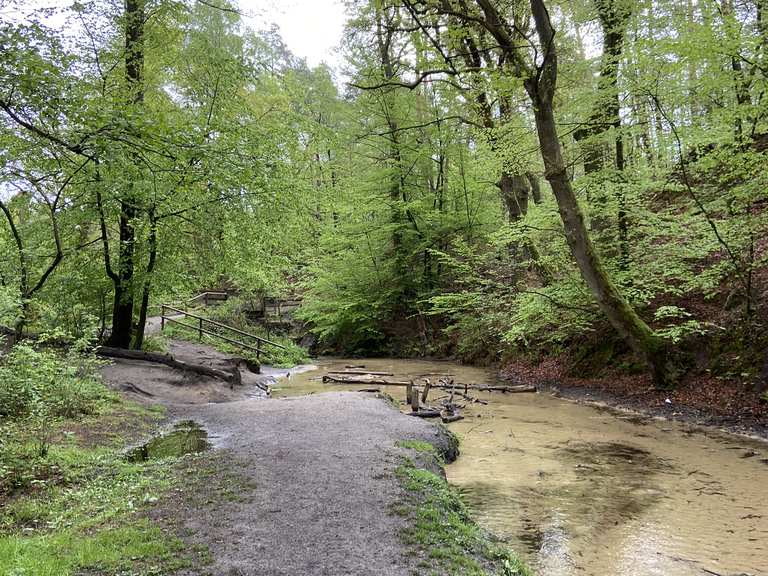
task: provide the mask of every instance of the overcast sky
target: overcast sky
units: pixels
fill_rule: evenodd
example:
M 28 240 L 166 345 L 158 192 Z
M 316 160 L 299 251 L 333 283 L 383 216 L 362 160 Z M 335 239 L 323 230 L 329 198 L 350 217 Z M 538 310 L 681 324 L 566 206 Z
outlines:
M 295 55 L 305 58 L 312 67 L 324 62 L 334 67 L 340 64 L 337 49 L 340 43 L 345 19 L 344 7 L 341 0 L 238 0 L 241 9 L 247 16 L 248 23 L 255 28 L 267 27 L 271 23 L 276 23 L 287 46 Z
M 248 26 L 257 29 L 268 29 L 272 23 L 277 24 L 280 29 L 284 42 L 295 55 L 305 58 L 312 67 L 324 62 L 336 68 L 341 62 L 337 49 L 340 43 L 345 21 L 345 13 L 342 0 L 235 0 L 239 5 Z M 25 0 L 16 5 L 20 10 L 0 10 L 0 17 L 24 13 L 43 7 L 54 7 L 61 8 L 70 6 L 74 0 Z M 63 21 L 61 16 L 52 16 L 48 22 L 57 25 Z M 0 8 L 4 5 L 0 0 Z

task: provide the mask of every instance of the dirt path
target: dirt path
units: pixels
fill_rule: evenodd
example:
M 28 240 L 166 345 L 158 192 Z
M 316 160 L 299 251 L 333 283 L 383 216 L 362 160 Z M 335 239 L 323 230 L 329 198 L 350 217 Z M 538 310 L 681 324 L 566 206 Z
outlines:
M 215 485 L 205 487 L 212 505 L 200 507 L 193 499 L 179 501 L 172 514 L 189 544 L 205 545 L 211 552 L 213 564 L 187 573 L 219 576 L 412 575 L 416 558 L 406 550 L 398 535 L 405 521 L 390 510 L 404 496 L 394 472 L 406 451 L 395 446 L 399 440 L 420 439 L 448 447 L 448 439 L 438 428 L 422 420 L 404 415 L 383 399 L 367 393 L 336 392 L 284 399 L 246 399 L 242 390 L 229 391 L 223 383 L 202 378 L 190 380 L 166 367 L 139 362 L 119 361 L 103 371 L 108 382 L 119 388 L 130 382 L 154 396 L 137 398 L 150 402 L 162 400 L 173 420 L 192 419 L 204 426 L 226 462 L 232 462 L 245 477 L 247 487 L 235 502 L 220 495 L 232 487 Z M 174 342 L 173 354 L 213 366 L 227 359 L 207 346 Z
M 404 521 L 389 510 L 403 496 L 394 472 L 400 451 L 395 445 L 398 440 L 417 439 L 441 442 L 436 428 L 418 419 L 403 415 L 379 398 L 361 393 L 340 392 L 265 401 L 245 401 L 181 409 L 176 415 L 201 422 L 215 437 L 219 448 L 227 449 L 254 487 L 244 502 L 221 505 L 200 514 L 187 512 L 185 526 L 194 533 L 193 541 L 208 546 L 213 555 L 213 575 L 334 575 L 404 575 L 413 573 L 412 557 L 397 538 Z

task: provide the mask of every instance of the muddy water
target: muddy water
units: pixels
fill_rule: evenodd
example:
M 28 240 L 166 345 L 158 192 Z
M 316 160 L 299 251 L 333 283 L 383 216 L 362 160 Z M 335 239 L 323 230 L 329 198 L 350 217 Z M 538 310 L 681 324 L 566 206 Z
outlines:
M 446 470 L 450 481 L 461 488 L 475 512 L 476 519 L 515 548 L 542 576 L 619 576 L 768 575 L 768 444 L 743 440 L 733 436 L 696 430 L 684 425 L 644 419 L 556 399 L 544 394 L 476 394 L 489 405 L 471 404 L 464 409 L 465 420 L 449 425 L 460 436 L 462 456 Z M 492 383 L 493 375 L 480 369 L 440 362 L 383 360 L 320 362 L 317 370 L 294 375 L 277 383 L 276 396 L 368 387 L 325 385 L 317 380 L 324 372 L 351 364 L 365 364 L 367 369 L 394 372 L 397 379 L 452 374 L 457 382 Z M 397 399 L 404 400 L 404 388 L 382 388 Z

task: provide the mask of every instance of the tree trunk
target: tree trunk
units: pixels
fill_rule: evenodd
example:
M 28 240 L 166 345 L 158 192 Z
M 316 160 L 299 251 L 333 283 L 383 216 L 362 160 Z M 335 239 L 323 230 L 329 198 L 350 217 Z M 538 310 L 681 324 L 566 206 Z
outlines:
M 530 185 L 526 177 L 521 174 L 512 175 L 505 171 L 503 171 L 498 184 L 502 197 L 507 208 L 509 222 L 513 223 L 519 220 L 527 214 Z
M 531 0 L 531 6 L 541 45 L 546 46 L 542 71 L 525 79 L 525 87 L 533 103 L 538 138 L 548 180 L 552 188 L 564 226 L 568 245 L 585 281 L 607 319 L 633 351 L 650 366 L 656 385 L 667 388 L 671 383 L 665 342 L 652 331 L 620 293 L 606 273 L 590 239 L 583 215 L 568 176 L 561 150 L 552 103 L 557 77 L 557 58 L 554 35 L 547 11 L 542 0 Z
M 151 291 L 151 284 L 157 258 L 157 221 L 154 211 L 150 211 L 149 259 L 145 275 L 139 319 L 135 328 L 135 337 L 133 345 L 134 349 L 141 350 L 144 342 L 146 322 Z
M 541 204 L 543 200 L 542 201 L 541 189 L 538 177 L 532 172 L 527 172 L 526 177 L 529 183 L 532 196 L 535 204 Z
M 120 237 L 118 270 L 114 281 L 114 294 L 112 328 L 109 343 L 112 347 L 127 348 L 131 345 L 133 329 L 134 297 L 135 247 L 136 240 L 134 223 L 137 213 L 134 185 L 131 181 L 127 194 L 120 201 L 119 239 Z M 144 62 L 144 48 L 143 44 L 145 16 L 144 5 L 145 0 L 125 0 L 125 78 L 129 104 L 135 107 L 140 106 L 144 98 L 143 74 Z M 134 157 L 134 163 L 138 169 L 139 160 Z

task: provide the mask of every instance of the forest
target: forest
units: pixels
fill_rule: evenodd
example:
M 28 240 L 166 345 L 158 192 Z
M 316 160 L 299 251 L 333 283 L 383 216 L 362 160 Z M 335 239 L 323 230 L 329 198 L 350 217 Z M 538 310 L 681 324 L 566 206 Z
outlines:
M 18 488 L 55 473 L 19 463 L 31 444 L 42 459 L 52 439 L 38 433 L 50 424 L 100 413 L 115 399 L 99 382 L 98 349 L 168 352 L 168 340 L 148 328 L 167 306 L 210 291 L 229 294 L 228 303 L 210 310 L 210 317 L 280 345 L 260 361 L 289 367 L 313 357 L 439 359 L 492 368 L 517 383 L 597 389 L 616 397 L 675 404 L 764 427 L 768 416 L 768 95 L 768 0 L 347 0 L 340 66 L 311 66 L 286 46 L 277 27 L 259 31 L 245 24 L 246 3 L 226 0 L 81 0 L 53 5 L 0 0 L 0 431 L 0 504 Z M 265 328 L 250 318 L 254 302 L 300 301 L 290 327 Z M 236 343 L 221 349 L 248 356 Z
M 649 374 L 660 387 L 672 387 L 692 371 L 762 388 L 765 384 L 764 245 L 765 54 L 768 31 L 761 1 L 659 2 L 588 1 L 555 3 L 532 13 L 526 3 L 351 2 L 345 38 L 346 84 L 292 56 L 276 32 L 257 34 L 241 27 L 236 9 L 216 9 L 202 3 L 136 1 L 123 7 L 78 2 L 65 12 L 67 27 L 52 30 L 46 12 L 3 21 L 2 170 L 3 253 L 0 319 L 11 335 L 50 333 L 104 340 L 116 346 L 141 349 L 149 306 L 214 287 L 229 287 L 244 295 L 302 295 L 301 316 L 324 350 L 369 354 L 454 356 L 471 363 L 558 357 Z

